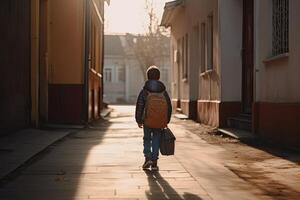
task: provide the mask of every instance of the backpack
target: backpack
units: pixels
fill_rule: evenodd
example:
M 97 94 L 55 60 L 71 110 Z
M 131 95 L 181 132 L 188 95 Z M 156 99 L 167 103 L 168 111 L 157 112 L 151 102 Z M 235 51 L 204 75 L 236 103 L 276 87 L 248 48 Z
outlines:
M 166 99 L 164 95 L 164 92 L 158 93 L 151 93 L 149 91 L 146 100 L 144 116 L 144 123 L 146 127 L 153 128 L 164 128 L 167 126 L 168 120 L 168 105 Z

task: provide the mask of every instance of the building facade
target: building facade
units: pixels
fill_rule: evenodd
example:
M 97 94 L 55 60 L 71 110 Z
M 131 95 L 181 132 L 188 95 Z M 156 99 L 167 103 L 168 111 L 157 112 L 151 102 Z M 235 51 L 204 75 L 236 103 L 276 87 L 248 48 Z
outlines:
M 49 123 L 80 124 L 98 118 L 102 104 L 102 97 L 103 89 L 102 78 L 103 64 L 104 0 L 76 0 L 72 1 L 62 0 L 24 0 L 14 1 L 1 1 L 1 33 L 5 41 L 1 48 L 1 69 L 5 78 L 1 80 L 1 93 L 3 97 L 1 101 L 2 110 L 1 117 L 1 131 L 7 132 L 31 126 L 37 126 Z
M 254 47 L 255 51 L 254 58 L 254 86 L 253 125 L 254 131 L 267 138 L 287 144 L 300 149 L 300 125 L 298 120 L 300 116 L 300 92 L 298 87 L 300 84 L 300 71 L 299 67 L 300 59 L 300 25 L 298 22 L 300 18 L 300 2 L 296 0 L 276 0 L 272 1 L 255 1 L 255 12 Z
M 136 37 L 143 37 L 129 34 L 124 35 L 105 35 L 105 48 L 104 79 L 104 101 L 108 103 L 115 104 L 117 103 L 122 104 L 134 104 L 136 101 L 138 95 L 145 82 L 143 74 L 144 72 L 141 68 L 137 57 L 132 47 L 129 43 Z M 156 65 L 160 68 L 161 74 L 161 80 L 166 86 L 168 91 L 170 87 L 170 57 L 169 52 L 161 58 L 155 60 Z M 169 45 L 169 40 L 166 38 L 166 44 Z
M 101 78 L 103 61 L 104 4 L 104 0 L 88 0 L 62 1 L 56 0 L 52 1 L 44 0 L 42 1 L 36 1 L 36 16 L 40 16 L 37 21 L 39 27 L 38 31 L 39 41 L 37 54 L 35 57 L 36 61 L 39 65 L 38 75 L 39 79 L 39 88 L 37 94 L 39 100 L 37 109 L 41 123 L 63 123 L 78 124 L 93 120 L 98 118 L 100 114 L 103 87 Z
M 172 36 L 172 89 L 173 107 L 181 109 L 184 114 L 202 123 L 217 127 L 229 127 L 239 129 L 245 129 L 266 138 L 272 139 L 284 144 L 296 147 L 300 146 L 300 139 L 299 125 L 296 121 L 300 114 L 299 108 L 300 94 L 297 90 L 300 81 L 297 66 L 299 59 L 296 55 L 299 51 L 300 45 L 298 35 L 300 27 L 296 22 L 300 17 L 297 11 L 300 7 L 298 0 L 268 0 L 264 1 L 254 0 L 179 0 L 166 3 L 162 22 L 162 26 L 171 27 Z

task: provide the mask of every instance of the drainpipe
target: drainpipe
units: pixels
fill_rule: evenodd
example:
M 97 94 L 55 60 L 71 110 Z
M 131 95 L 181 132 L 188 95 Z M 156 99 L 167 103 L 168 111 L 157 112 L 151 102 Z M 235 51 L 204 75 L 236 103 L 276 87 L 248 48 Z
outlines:
M 85 31 L 84 29 L 85 34 L 84 61 L 84 76 L 83 99 L 83 106 L 84 112 L 83 110 L 84 116 L 83 117 L 84 123 L 88 123 L 89 117 L 89 64 L 90 60 L 89 56 L 90 44 L 90 20 L 91 22 L 90 13 L 90 5 L 89 1 L 91 0 L 86 0 L 85 9 Z
M 101 100 L 100 104 L 101 102 L 101 109 L 105 108 L 104 107 L 104 101 L 103 97 L 104 91 L 104 72 L 103 74 L 104 68 L 104 47 L 105 49 L 104 42 L 104 22 L 102 25 L 102 31 L 101 29 L 102 35 L 102 39 L 101 37 L 102 45 L 102 49 L 101 53 L 102 51 L 101 56 L 102 57 L 101 64 L 101 72 L 100 70 L 101 76 Z M 101 114 L 101 111 L 100 112 Z

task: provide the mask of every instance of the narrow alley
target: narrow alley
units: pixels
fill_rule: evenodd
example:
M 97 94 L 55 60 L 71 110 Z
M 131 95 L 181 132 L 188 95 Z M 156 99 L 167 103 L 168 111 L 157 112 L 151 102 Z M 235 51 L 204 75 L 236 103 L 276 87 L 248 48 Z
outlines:
M 159 160 L 160 172 L 143 171 L 141 167 L 143 162 L 142 145 L 142 130 L 137 128 L 133 117 L 134 111 L 134 106 L 113 106 L 113 111 L 105 121 L 97 122 L 88 128 L 70 134 L 62 140 L 48 147 L 47 151 L 33 159 L 31 163 L 15 172 L 15 176 L 0 185 L 0 200 L 23 199 L 63 200 L 80 199 L 199 199 L 220 199 L 224 200 L 231 199 L 299 199 L 300 193 L 300 165 L 299 167 L 300 157 L 292 154 L 286 154 L 284 159 L 265 151 L 242 144 L 235 140 L 209 134 L 210 130 L 192 121 L 183 121 L 173 118 L 170 127 L 174 132 L 177 138 L 175 156 L 161 156 Z
M 300 0 L 90 0 L 0 0 L 0 76 L 0 200 L 85 200 L 89 199 L 212 200 L 300 200 L 300 67 Z M 159 155 L 159 147 L 162 153 L 170 156 Z

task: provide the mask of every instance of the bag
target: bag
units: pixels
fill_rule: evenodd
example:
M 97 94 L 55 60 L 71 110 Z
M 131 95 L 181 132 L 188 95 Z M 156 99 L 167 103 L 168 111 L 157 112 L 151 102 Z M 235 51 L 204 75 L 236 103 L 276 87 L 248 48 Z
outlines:
M 166 128 L 162 130 L 160 140 L 160 151 L 162 155 L 174 155 L 175 149 L 175 141 L 176 139 L 174 135 L 170 129 L 168 128 Z
M 146 100 L 144 116 L 144 123 L 147 127 L 152 128 L 164 128 L 167 126 L 168 120 L 168 105 L 166 99 L 164 95 L 164 92 L 160 93 L 151 93 L 149 92 Z

